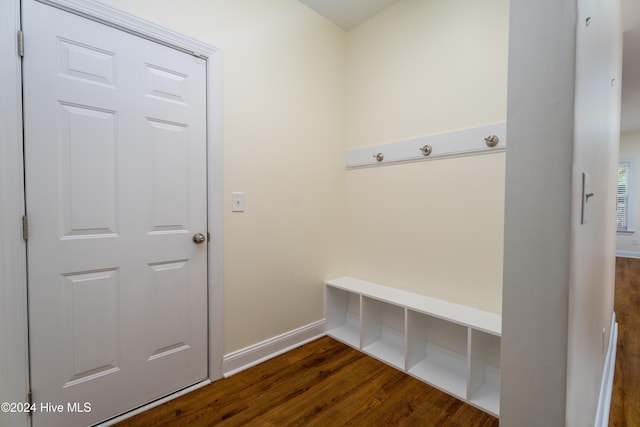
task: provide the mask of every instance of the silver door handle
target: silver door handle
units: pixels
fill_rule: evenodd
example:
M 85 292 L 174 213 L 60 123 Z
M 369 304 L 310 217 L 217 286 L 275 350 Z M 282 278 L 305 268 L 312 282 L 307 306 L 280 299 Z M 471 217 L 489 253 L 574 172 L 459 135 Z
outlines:
M 206 238 L 204 234 L 200 233 L 196 233 L 193 237 L 193 241 L 197 244 L 201 244 L 201 243 L 205 242 Z

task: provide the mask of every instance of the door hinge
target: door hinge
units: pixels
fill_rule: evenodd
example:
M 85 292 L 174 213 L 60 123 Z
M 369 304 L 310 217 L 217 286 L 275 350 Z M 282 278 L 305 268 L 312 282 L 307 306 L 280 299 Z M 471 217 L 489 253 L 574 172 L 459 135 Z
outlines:
M 24 35 L 23 31 L 18 31 L 18 35 L 17 39 L 18 43 L 18 53 L 20 57 L 24 57 Z
M 29 410 L 28 412 L 30 418 L 35 411 L 34 410 L 32 390 L 29 390 L 27 397 L 27 401 L 29 405 Z
M 26 242 L 28 239 L 28 217 L 26 214 L 22 216 L 22 226 L 23 238 Z

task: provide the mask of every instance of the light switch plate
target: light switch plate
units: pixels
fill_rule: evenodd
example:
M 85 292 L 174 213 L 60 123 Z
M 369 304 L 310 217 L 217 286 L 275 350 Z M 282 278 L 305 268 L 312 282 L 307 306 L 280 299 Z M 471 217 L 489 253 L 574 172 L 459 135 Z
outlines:
M 244 193 L 242 192 L 232 192 L 232 212 L 244 212 Z
M 590 215 L 589 208 L 590 199 L 595 195 L 590 191 L 590 177 L 588 173 L 582 172 L 582 197 L 581 224 L 585 224 L 588 223 Z

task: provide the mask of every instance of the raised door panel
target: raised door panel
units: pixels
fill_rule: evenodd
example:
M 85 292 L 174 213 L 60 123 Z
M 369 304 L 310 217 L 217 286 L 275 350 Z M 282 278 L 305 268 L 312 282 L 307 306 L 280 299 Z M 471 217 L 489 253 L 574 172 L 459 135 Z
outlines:
M 70 354 L 66 357 L 67 363 L 67 380 L 63 387 L 70 387 L 120 370 L 120 334 L 118 316 L 119 271 L 116 269 L 102 271 L 64 274 L 61 279 L 63 283 L 66 304 L 64 310 L 67 327 L 63 330 L 69 344 L 67 348 Z
M 189 133 L 189 128 L 183 124 L 160 122 L 149 118 L 149 136 L 152 143 L 151 153 L 153 160 L 152 174 L 153 196 L 153 225 L 150 233 L 165 232 L 163 233 L 187 232 L 189 228 L 188 201 L 190 192 L 189 187 Z
M 186 260 L 181 260 L 150 265 L 150 283 L 148 288 L 151 314 L 151 344 L 152 352 L 147 360 L 152 360 L 185 350 L 190 349 L 188 336 L 189 326 L 188 320 L 189 304 L 189 272 Z
M 116 112 L 100 110 L 94 107 L 73 105 L 61 103 L 59 123 L 59 169 L 62 183 L 60 192 L 63 224 L 62 237 L 67 238 L 113 235 L 117 233 L 118 212 L 116 140 Z
M 177 71 L 168 69 L 164 69 L 159 66 L 151 64 L 146 64 L 146 78 L 147 96 L 161 100 L 168 101 L 180 104 L 188 104 L 188 87 L 187 80 L 190 76 Z
M 59 74 L 61 76 L 85 81 L 110 87 L 115 87 L 116 66 L 115 53 L 104 50 L 100 48 L 75 41 L 62 38 L 58 38 L 58 52 Z

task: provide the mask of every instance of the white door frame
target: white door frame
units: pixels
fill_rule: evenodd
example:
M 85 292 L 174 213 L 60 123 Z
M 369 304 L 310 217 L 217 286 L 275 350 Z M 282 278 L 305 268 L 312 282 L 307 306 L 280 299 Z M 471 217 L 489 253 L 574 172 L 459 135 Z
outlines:
M 20 27 L 20 0 L 0 1 L 0 53 L 3 59 L 0 64 L 0 103 L 0 315 L 0 402 L 18 402 L 26 399 L 29 384 L 28 371 L 27 310 L 26 275 L 26 248 L 21 231 L 21 218 L 24 212 L 24 198 L 22 134 L 21 64 L 17 50 L 17 32 Z M 29 418 L 23 414 L 8 414 L 0 411 L 0 425 L 5 427 L 28 426 Z
M 27 396 L 29 379 L 26 248 L 22 235 L 21 219 L 24 212 L 24 202 L 21 76 L 21 63 L 18 53 L 17 35 L 20 28 L 20 0 L 11 0 L 0 2 L 0 65 L 0 130 L 0 331 L 0 385 L 0 402 L 24 402 Z M 207 61 L 207 131 L 208 163 L 207 170 L 208 200 L 208 230 L 211 235 L 208 256 L 209 379 L 214 380 L 222 378 L 223 344 L 223 247 L 222 236 L 223 198 L 222 145 L 221 50 L 177 33 L 130 14 L 92 0 L 37 0 L 203 58 Z M 29 426 L 29 418 L 25 415 L 0 412 L 0 426 Z

